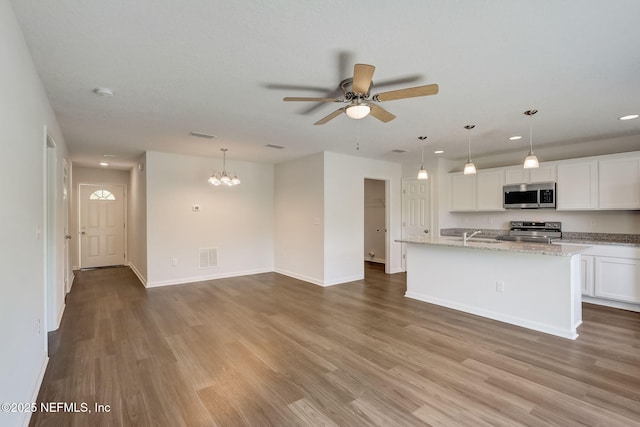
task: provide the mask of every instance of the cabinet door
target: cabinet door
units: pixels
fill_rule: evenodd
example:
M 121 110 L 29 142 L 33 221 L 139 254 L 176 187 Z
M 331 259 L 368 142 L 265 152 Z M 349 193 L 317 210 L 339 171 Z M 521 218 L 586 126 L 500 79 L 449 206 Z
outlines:
M 630 159 L 620 159 L 600 160 L 598 167 L 598 186 L 599 202 L 598 207 L 601 209 L 640 209 L 640 159 L 636 158 Z
M 505 174 L 505 184 L 514 184 L 529 183 L 529 169 L 524 169 L 521 165 L 516 167 L 510 167 L 506 169 Z
M 475 175 L 465 175 L 461 173 L 455 173 L 451 175 L 451 211 L 474 211 L 476 206 L 475 193 Z
M 640 283 L 637 278 L 640 277 L 640 259 L 628 258 L 602 257 L 599 256 L 595 258 L 595 296 L 598 297 L 633 303 L 640 303 Z
M 581 255 L 581 281 L 582 295 L 593 296 L 594 294 L 594 257 L 587 255 Z
M 588 210 L 597 208 L 597 164 L 594 160 L 589 162 L 557 164 L 557 210 Z
M 555 182 L 557 178 L 556 177 L 556 165 L 548 165 L 546 166 L 540 166 L 539 168 L 535 168 L 529 169 L 529 182 L 533 183 L 546 182 Z
M 476 176 L 476 198 L 477 202 L 476 204 L 477 210 L 481 211 L 504 210 L 503 205 L 503 197 L 504 171 L 500 170 L 496 171 L 479 171 Z

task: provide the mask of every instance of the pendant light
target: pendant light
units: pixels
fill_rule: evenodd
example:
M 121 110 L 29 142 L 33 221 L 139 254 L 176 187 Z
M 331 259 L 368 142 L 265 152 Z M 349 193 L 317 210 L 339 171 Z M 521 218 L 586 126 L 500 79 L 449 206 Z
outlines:
M 236 174 L 232 179 L 226 170 L 226 152 L 229 150 L 226 148 L 220 148 L 223 153 L 223 167 L 221 172 L 215 171 L 211 176 L 208 181 L 211 184 L 215 186 L 223 185 L 230 186 L 234 186 L 240 184 L 240 180 Z
M 528 110 L 523 113 L 531 118 L 530 129 L 530 150 L 524 162 L 524 168 L 539 168 L 539 162 L 536 156 L 534 155 L 532 145 L 532 130 L 533 126 L 532 123 L 533 117 L 539 110 L 531 109 L 533 110 Z
M 417 177 L 417 179 L 421 180 L 425 180 L 428 179 L 428 173 L 424 166 L 424 146 L 422 146 L 421 149 L 421 164 Z M 425 137 L 419 137 L 422 140 L 427 138 Z
M 468 145 L 468 160 L 464 167 L 464 173 L 465 175 L 472 174 L 476 174 L 476 168 L 472 161 L 471 162 L 470 151 L 470 134 L 469 132 Z M 470 131 L 471 130 L 476 127 L 474 126 L 476 125 L 466 125 L 464 128 Z

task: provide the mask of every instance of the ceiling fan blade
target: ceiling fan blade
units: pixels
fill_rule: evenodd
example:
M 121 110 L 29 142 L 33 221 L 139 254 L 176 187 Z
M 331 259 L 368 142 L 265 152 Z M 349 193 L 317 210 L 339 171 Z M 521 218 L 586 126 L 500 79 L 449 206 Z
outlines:
M 428 85 L 416 87 L 397 90 L 385 92 L 375 95 L 374 99 L 378 101 L 385 101 L 401 99 L 424 96 L 432 95 L 437 94 L 439 89 L 437 84 Z
M 326 123 L 338 116 L 344 112 L 345 108 L 341 108 L 324 117 L 315 123 L 313 124 L 316 125 L 321 125 Z
M 359 94 L 367 94 L 371 85 L 373 74 L 375 70 L 375 66 L 364 64 L 355 64 L 354 69 L 354 73 L 352 87 L 353 92 Z
M 403 84 L 407 84 L 416 82 L 423 78 L 423 76 L 419 74 L 414 74 L 416 75 L 411 75 L 403 77 L 388 80 L 380 81 L 376 81 L 374 85 L 375 88 L 380 88 L 385 86 L 389 86 Z
M 371 107 L 370 114 L 379 120 L 385 123 L 390 121 L 396 118 L 396 116 L 384 109 L 375 104 L 371 104 L 370 107 Z
M 338 98 L 326 98 L 304 97 L 286 97 L 282 99 L 284 100 L 282 101 L 303 101 L 324 102 L 343 102 L 343 100 Z

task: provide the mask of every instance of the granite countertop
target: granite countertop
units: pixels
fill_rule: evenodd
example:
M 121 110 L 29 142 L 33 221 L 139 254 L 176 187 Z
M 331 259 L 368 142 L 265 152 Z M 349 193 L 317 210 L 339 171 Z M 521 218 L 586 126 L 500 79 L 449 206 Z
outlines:
M 554 242 L 587 245 L 602 245 L 625 246 L 640 247 L 640 234 L 604 233 L 563 232 L 561 239 L 554 240 Z M 460 237 L 465 232 L 470 233 L 478 229 L 454 228 L 440 230 L 442 236 L 456 236 Z M 508 230 L 488 229 L 482 229 L 480 236 L 487 238 L 495 238 L 500 235 L 508 234 Z
M 433 246 L 440 246 L 453 247 L 474 250 L 486 250 L 523 253 L 544 255 L 561 256 L 571 256 L 580 253 L 590 248 L 588 246 L 565 245 L 555 243 L 553 244 L 546 244 L 519 242 L 499 241 L 493 239 L 479 238 L 473 238 L 468 241 L 466 245 L 462 242 L 462 237 L 450 236 L 431 237 L 425 236 L 425 238 L 396 240 L 396 242 L 417 244 Z

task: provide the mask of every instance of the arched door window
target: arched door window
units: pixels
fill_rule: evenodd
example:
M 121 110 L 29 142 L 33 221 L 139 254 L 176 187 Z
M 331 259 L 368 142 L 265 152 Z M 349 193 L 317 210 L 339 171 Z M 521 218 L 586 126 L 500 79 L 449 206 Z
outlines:
M 109 191 L 107 190 L 97 190 L 89 196 L 89 200 L 116 200 L 115 196 Z

